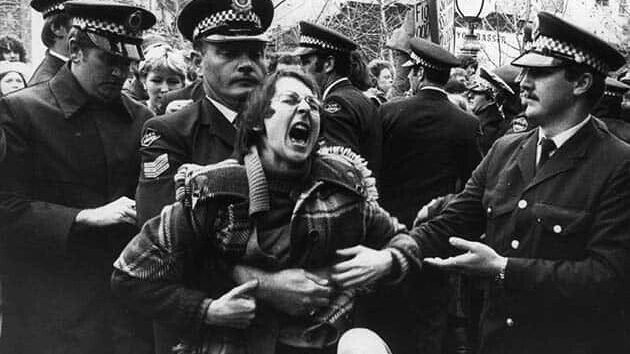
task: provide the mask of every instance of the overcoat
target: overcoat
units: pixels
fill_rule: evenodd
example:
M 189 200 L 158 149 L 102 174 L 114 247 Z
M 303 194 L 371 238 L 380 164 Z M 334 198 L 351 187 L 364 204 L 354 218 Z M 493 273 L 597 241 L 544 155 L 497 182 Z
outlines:
M 43 82 L 50 80 L 59 70 L 66 62 L 61 59 L 51 54 L 49 50 L 46 50 L 43 60 L 35 70 L 28 82 L 27 86 L 32 86 L 37 84 Z
M 334 82 L 325 88 L 323 96 L 324 102 L 322 117 L 323 134 L 328 144 L 334 146 L 343 146 L 351 148 L 354 152 L 359 154 L 367 160 L 369 168 L 377 179 L 377 184 L 379 180 L 382 160 L 382 126 L 376 115 L 376 107 L 370 100 L 345 77 Z
M 153 118 L 146 122 L 141 143 L 140 152 L 142 166 L 136 194 L 139 225 L 158 214 L 163 207 L 175 201 L 175 190 L 173 178 L 179 167 L 185 163 L 191 163 L 205 165 L 219 162 L 229 157 L 233 150 L 236 129 L 208 99 L 202 99 L 174 113 Z
M 410 228 L 419 209 L 433 198 L 457 192 L 468 178 L 481 159 L 477 141 L 478 120 L 453 104 L 444 91 L 434 88 L 423 88 L 413 97 L 384 104 L 378 113 L 383 123 L 384 144 L 383 151 L 384 164 L 380 186 L 381 205 Z M 365 325 L 376 330 L 391 344 L 393 352 L 403 354 L 420 352 L 428 354 L 441 353 L 442 338 L 446 329 L 447 309 L 453 293 L 445 273 L 431 270 L 412 275 L 405 280 L 399 289 L 383 288 L 365 300 L 364 311 Z
M 0 165 L 0 232 L 4 252 L 0 257 L 6 282 L 4 288 L 4 323 L 1 353 L 19 354 L 42 353 L 146 353 L 150 348 L 150 342 L 138 342 L 137 333 L 144 327 L 128 327 L 128 316 L 123 314 L 110 291 L 109 282 L 113 261 L 124 246 L 139 230 L 135 225 L 125 224 L 99 228 L 77 227 L 74 223 L 76 215 L 83 209 L 99 207 L 125 196 L 133 199 L 139 172 L 139 144 L 142 124 L 152 115 L 145 107 L 124 96 L 105 104 L 89 98 L 71 72 L 69 66 L 64 66 L 52 79 L 4 97 L 0 101 L 0 127 L 6 132 L 7 144 L 6 157 Z
M 535 172 L 536 150 L 539 129 L 524 133 L 508 135 L 498 140 L 471 177 L 462 193 L 457 196 L 437 218 L 411 231 L 419 242 L 424 257 L 439 256 L 444 257 L 456 252 L 448 245 L 448 237 L 455 235 L 478 241 L 482 232 L 486 235 L 481 241 L 508 259 L 503 281 L 488 281 L 481 321 L 481 353 L 543 354 L 564 353 L 570 354 L 629 353 L 624 333 L 623 310 L 627 302 L 628 275 L 630 268 L 630 146 L 615 138 L 600 120 L 593 118 L 555 152 L 540 170 Z

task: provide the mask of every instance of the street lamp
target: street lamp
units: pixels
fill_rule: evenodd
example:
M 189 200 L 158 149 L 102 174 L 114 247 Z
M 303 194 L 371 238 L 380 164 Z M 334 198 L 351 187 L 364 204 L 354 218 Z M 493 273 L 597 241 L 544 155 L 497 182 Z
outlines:
M 478 39 L 478 35 L 474 33 L 475 26 L 480 22 L 480 15 L 484 7 L 485 0 L 456 0 L 455 3 L 457 11 L 468 25 L 469 32 L 464 37 L 464 44 L 461 49 L 462 54 L 471 56 L 476 58 L 477 54 L 481 48 Z

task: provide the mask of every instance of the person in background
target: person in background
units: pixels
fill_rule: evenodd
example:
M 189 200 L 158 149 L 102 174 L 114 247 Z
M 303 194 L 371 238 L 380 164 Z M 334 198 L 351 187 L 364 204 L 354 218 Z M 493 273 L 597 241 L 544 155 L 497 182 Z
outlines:
M 449 100 L 454 104 L 459 107 L 464 111 L 468 111 L 468 101 L 466 97 L 467 89 L 467 82 L 464 69 L 457 67 L 451 69 L 451 74 L 448 81 L 444 86 L 444 90 L 448 93 Z
M 180 52 L 167 45 L 163 45 L 149 48 L 145 54 L 145 58 L 139 65 L 138 71 L 140 79 L 148 95 L 147 105 L 152 112 L 156 115 L 164 114 L 165 107 L 163 100 L 165 94 L 173 90 L 183 88 L 187 71 L 185 60 Z
M 110 290 L 109 282 L 113 262 L 124 246 L 137 232 L 134 195 L 140 164 L 138 150 L 142 126 L 152 115 L 148 109 L 120 92 L 131 61 L 141 60 L 141 32 L 156 23 L 155 16 L 142 8 L 104 1 L 68 1 L 63 6 L 74 23 L 69 35 L 70 60 L 49 81 L 29 87 L 0 98 L 0 130 L 6 134 L 6 155 L 0 165 L 0 233 L 3 252 L 0 256 L 5 277 L 1 353 L 22 354 L 40 353 L 93 354 L 147 354 L 152 352 L 150 326 L 135 313 L 122 307 Z
M 479 68 L 479 75 L 472 78 L 468 87 L 467 95 L 468 99 L 468 106 L 470 110 L 479 120 L 479 144 L 483 154 L 485 155 L 493 144 L 495 140 L 504 135 L 509 128 L 509 122 L 504 117 L 499 99 L 508 95 L 514 95 L 514 91 L 498 76 L 483 67 Z
M 0 61 L 5 61 L 18 62 L 26 63 L 26 52 L 22 43 L 17 39 L 11 36 L 4 36 L 0 38 Z
M 628 339 L 625 330 L 630 257 L 630 146 L 615 137 L 600 120 L 594 118 L 590 113 L 604 92 L 606 74 L 625 65 L 625 57 L 606 42 L 591 33 L 547 12 L 539 12 L 536 35 L 530 49 L 511 63 L 523 69 L 520 85 L 528 119 L 538 124 L 538 128 L 527 132 L 507 135 L 497 140 L 460 193 L 450 202 L 438 217 L 413 229 L 411 233 L 419 243 L 425 264 L 457 272 L 476 275 L 484 279 L 484 301 L 480 324 L 480 353 L 545 354 L 567 354 L 628 353 Z
M 612 133 L 625 142 L 630 143 L 630 116 L 624 116 L 621 107 L 624 94 L 630 90 L 630 86 L 623 83 L 610 77 L 606 77 L 605 84 L 605 90 L 602 98 L 592 112 L 594 116 L 604 121 Z
M 521 101 L 520 95 L 519 76 L 522 70 L 519 68 L 510 64 L 506 64 L 493 70 L 493 73 L 503 80 L 512 90 L 514 94 L 510 94 L 505 90 L 500 90 L 496 100 L 501 103 L 502 111 L 506 120 L 509 124 L 509 128 L 506 134 L 526 131 L 534 128 L 533 124 L 529 123 L 524 114 L 525 108 Z
M 395 74 L 392 66 L 388 61 L 374 59 L 367 65 L 373 85 L 366 91 L 367 96 L 378 106 L 379 106 L 388 101 L 391 96 Z
M 372 170 L 378 181 L 382 159 L 382 125 L 376 114 L 376 108 L 363 93 L 369 86 L 366 66 L 357 50 L 357 44 L 345 36 L 335 31 L 317 24 L 300 21 L 300 37 L 299 48 L 296 54 L 300 57 L 302 64 L 302 69 L 314 77 L 323 92 L 322 96 L 324 103 L 323 109 L 324 137 L 326 144 L 348 147 L 366 159 L 370 170 Z
M 381 205 L 404 224 L 411 226 L 418 209 L 435 197 L 460 191 L 481 159 L 481 155 L 477 143 L 478 120 L 449 101 L 447 93 L 443 88 L 450 76 L 450 70 L 460 64 L 458 59 L 440 46 L 419 38 L 411 38 L 410 45 L 412 52 L 410 61 L 405 63 L 415 75 L 415 96 L 384 104 L 379 110 L 380 119 L 383 123 L 383 169 L 379 189 L 381 197 Z M 447 326 L 447 310 L 453 292 L 444 273 L 435 271 L 411 276 L 395 291 L 383 289 L 366 299 L 365 309 L 367 321 L 360 325 L 374 330 L 386 340 L 394 353 L 407 354 L 437 354 L 442 352 L 442 342 Z
M 479 64 L 476 58 L 472 56 L 468 55 L 462 55 L 457 58 L 459 59 L 461 63 L 460 68 L 464 69 L 466 73 L 465 72 L 466 81 L 469 82 L 477 73 L 478 68 Z
M 68 61 L 69 50 L 68 45 L 68 34 L 71 28 L 71 22 L 69 17 L 64 11 L 64 2 L 67 0 L 32 0 L 30 5 L 33 9 L 42 14 L 44 22 L 41 33 L 41 39 L 43 44 L 47 48 L 42 61 L 35 70 L 28 82 L 28 86 L 30 86 L 47 81 L 54 76 L 59 69 Z
M 0 97 L 4 96 L 10 93 L 26 87 L 26 73 L 27 69 L 25 64 L 20 62 L 10 62 L 4 61 L 0 63 Z
M 112 283 L 119 295 L 155 317 L 181 328 L 183 353 L 334 354 L 339 336 L 350 327 L 354 301 L 366 287 L 379 287 L 397 283 L 405 277 L 410 268 L 420 268 L 420 260 L 415 257 L 415 243 L 405 233 L 405 227 L 378 205 L 374 180 L 362 159 L 348 148 L 319 146 L 321 122 L 318 84 L 303 71 L 279 70 L 270 76 L 250 94 L 241 114 L 233 158 L 208 166 L 186 165 L 179 173 L 178 202 L 164 208 L 160 216 L 149 221 L 138 236 L 132 240 L 116 262 Z M 256 299 L 255 318 L 250 307 L 237 322 L 220 316 L 231 308 L 221 309 L 222 297 L 233 292 L 235 284 L 224 269 L 235 262 L 282 274 L 279 281 L 290 282 L 289 272 L 299 267 L 320 285 L 322 302 L 313 306 L 286 306 L 284 295 L 271 286 L 268 277 L 237 278 L 237 283 L 255 281 L 246 296 Z
M 140 76 L 139 67 L 139 63 L 133 62 L 131 64 L 128 77 L 123 86 L 123 92 L 138 102 L 146 102 L 149 98 Z M 152 48 L 161 46 L 168 45 L 167 39 L 163 36 L 156 34 L 150 33 L 143 36 L 142 47 L 143 53 L 146 57 L 147 52 Z

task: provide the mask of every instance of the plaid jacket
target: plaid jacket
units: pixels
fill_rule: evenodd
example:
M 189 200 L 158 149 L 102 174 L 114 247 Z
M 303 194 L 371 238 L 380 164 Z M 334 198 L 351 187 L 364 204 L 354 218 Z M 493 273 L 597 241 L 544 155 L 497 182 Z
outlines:
M 120 294 L 132 299 L 133 304 L 153 316 L 176 324 L 191 335 L 185 341 L 186 352 L 209 353 L 225 352 L 232 353 L 241 352 L 245 346 L 258 353 L 273 353 L 278 315 L 264 308 L 257 312 L 257 318 L 246 332 L 204 326 L 203 321 L 210 298 L 219 296 L 235 284 L 219 276 L 225 264 L 245 263 L 261 267 L 257 260 L 248 256 L 246 251 L 250 237 L 256 233 L 253 217 L 270 209 L 269 196 L 264 173 L 257 153 L 254 148 L 245 158 L 243 166 L 230 159 L 212 166 L 200 167 L 185 166 L 176 177 L 178 202 L 164 208 L 160 217 L 151 220 L 126 248 L 115 263 L 114 288 L 127 290 Z M 406 229 L 377 204 L 374 184 L 361 161 L 346 150 L 337 148 L 328 148 L 320 151 L 313 160 L 311 175 L 296 203 L 291 221 L 291 267 L 310 269 L 335 264 L 335 250 L 361 244 L 378 249 L 389 246 L 396 261 L 397 275 L 393 282 L 401 280 L 406 274 L 411 264 L 420 266 L 417 245 L 406 233 Z M 306 321 L 305 329 L 323 323 L 338 326 L 339 317 L 347 317 L 347 313 L 352 307 L 354 291 L 340 293 L 333 301 L 333 308 L 325 309 Z M 205 260 L 205 266 L 189 265 L 200 258 Z

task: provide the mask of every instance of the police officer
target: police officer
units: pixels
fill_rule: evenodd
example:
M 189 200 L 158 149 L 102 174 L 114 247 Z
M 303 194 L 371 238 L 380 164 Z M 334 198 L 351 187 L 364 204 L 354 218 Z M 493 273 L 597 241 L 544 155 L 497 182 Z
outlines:
M 113 261 L 126 243 L 137 233 L 135 205 L 133 198 L 139 172 L 138 148 L 143 124 L 152 114 L 148 109 L 120 93 L 131 62 L 141 60 L 141 32 L 155 24 L 155 16 L 142 8 L 103 1 L 72 1 L 64 4 L 73 25 L 69 35 L 70 61 L 51 79 L 0 99 L 0 129 L 6 132 L 6 156 L 0 167 L 0 231 L 6 252 L 0 256 L 7 273 L 1 353 L 150 353 L 151 342 L 137 335 L 148 327 L 129 327 L 137 318 L 122 310 L 110 291 L 109 282 Z
M 412 230 L 419 243 L 428 264 L 485 277 L 487 285 L 481 324 L 481 353 L 627 353 L 623 313 L 628 298 L 623 296 L 630 270 L 630 176 L 630 147 L 613 136 L 600 121 L 589 114 L 603 93 L 605 74 L 625 64 L 623 56 L 603 40 L 549 13 L 540 12 L 538 29 L 531 49 L 513 61 L 513 65 L 523 68 L 521 86 L 527 118 L 540 126 L 529 132 L 508 135 L 498 140 L 473 174 L 462 193 L 449 203 L 440 216 Z
M 483 154 L 486 154 L 496 139 L 505 134 L 509 127 L 510 123 L 506 120 L 502 110 L 500 99 L 506 96 L 514 96 L 514 91 L 498 76 L 483 67 L 479 67 L 479 76 L 474 76 L 469 84 L 467 93 L 468 105 L 472 112 L 479 120 L 479 144 Z
M 605 84 L 605 89 L 603 97 L 593 111 L 593 115 L 604 121 L 611 132 L 621 139 L 630 144 L 630 117 L 624 117 L 622 112 L 621 105 L 623 99 L 623 95 L 630 89 L 630 86 L 623 83 L 610 77 L 606 77 Z
M 418 79 L 415 96 L 382 105 L 379 114 L 384 126 L 383 168 L 380 187 L 381 205 L 410 228 L 418 208 L 437 197 L 459 191 L 481 159 L 477 143 L 478 120 L 452 103 L 443 87 L 449 79 L 451 68 L 459 65 L 459 60 L 440 46 L 423 39 L 412 38 L 410 42 L 412 60 L 405 64 L 412 67 Z M 400 294 L 388 294 L 383 291 L 371 299 L 370 322 L 391 346 L 394 353 L 440 353 L 441 342 L 446 326 L 447 307 L 451 293 L 446 277 L 442 272 L 430 272 L 409 280 Z M 379 304 L 385 301 L 392 303 L 392 307 L 379 311 Z M 406 329 L 410 329 L 414 335 L 410 336 Z
M 324 102 L 322 116 L 324 134 L 327 144 L 349 147 L 352 151 L 359 154 L 367 160 L 369 169 L 378 177 L 381 168 L 382 152 L 382 130 L 381 125 L 376 116 L 376 108 L 357 86 L 362 86 L 364 79 L 361 74 L 368 74 L 355 69 L 366 65 L 357 61 L 359 57 L 353 53 L 357 48 L 357 44 L 345 36 L 331 29 L 312 23 L 300 21 L 300 49 L 295 53 L 300 57 L 304 71 L 313 75 L 323 92 L 322 98 Z
M 173 178 L 178 168 L 184 163 L 209 164 L 219 162 L 231 156 L 234 144 L 236 116 L 249 92 L 261 82 L 265 74 L 263 56 L 266 39 L 263 33 L 269 26 L 273 17 L 273 4 L 268 0 L 223 0 L 219 1 L 193 0 L 182 9 L 177 20 L 179 30 L 185 38 L 193 42 L 193 46 L 202 54 L 202 61 L 204 98 L 174 113 L 149 120 L 145 125 L 140 150 L 142 166 L 137 193 L 139 224 L 157 215 L 162 207 L 175 201 Z
M 41 36 L 42 42 L 47 48 L 44 58 L 35 70 L 28 83 L 28 87 L 34 85 L 40 82 L 47 81 L 68 61 L 68 34 L 71 28 L 70 17 L 64 11 L 64 4 L 65 0 L 32 0 L 30 4 L 31 7 L 42 14 L 44 22 L 42 29 Z

